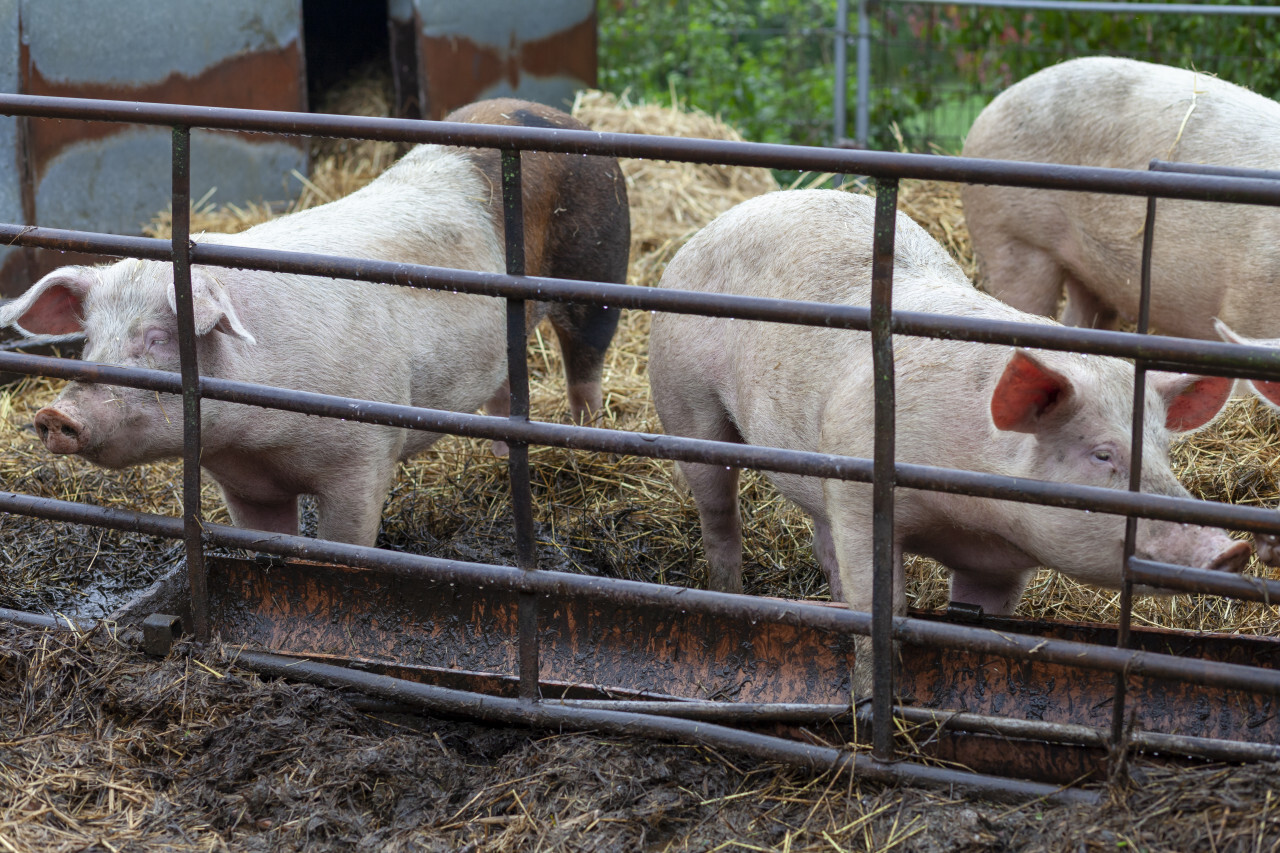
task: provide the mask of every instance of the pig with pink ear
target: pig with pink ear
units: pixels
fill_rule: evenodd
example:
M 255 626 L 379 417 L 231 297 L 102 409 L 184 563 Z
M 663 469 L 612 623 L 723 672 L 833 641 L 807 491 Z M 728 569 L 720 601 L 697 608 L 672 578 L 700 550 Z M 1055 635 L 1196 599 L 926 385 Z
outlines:
M 1255 548 L 1259 560 L 1268 565 L 1280 566 L 1280 536 L 1269 534 L 1255 534 Z M 1238 334 L 1222 320 L 1214 318 L 1214 329 L 1224 341 L 1234 343 L 1280 349 L 1280 339 L 1251 339 Z M 1261 380 L 1241 380 L 1242 385 L 1250 389 L 1264 402 L 1276 409 L 1280 410 L 1280 382 Z
M 895 335 L 897 461 L 1115 489 L 1128 487 L 1133 367 L 1121 359 Z M 869 333 L 672 314 L 658 314 L 653 321 L 649 368 L 654 401 L 664 427 L 670 434 L 861 457 L 873 454 L 873 376 Z M 931 556 L 952 570 L 952 600 L 980 605 L 990 614 L 1012 613 L 1035 567 L 1048 566 L 1086 583 L 1115 588 L 1120 584 L 1125 521 L 1119 516 L 902 488 L 895 495 L 895 610 L 905 610 L 902 554 Z M 679 251 L 664 273 L 662 287 L 867 306 L 870 296 L 874 200 L 842 191 L 775 192 L 744 203 L 723 214 Z M 814 518 L 814 549 L 833 592 L 855 610 L 870 610 L 872 583 L 872 485 L 770 473 L 776 488 Z M 906 215 L 897 215 L 893 303 L 896 310 L 1047 324 L 1054 321 L 1018 311 L 976 290 L 943 249 Z M 1231 391 L 1232 381 L 1152 372 L 1147 379 L 1141 488 L 1147 493 L 1187 496 L 1169 467 L 1170 435 L 1204 426 L 1221 411 Z M 680 463 L 699 509 L 712 589 L 742 590 L 738 471 L 715 465 Z M 1143 558 L 1237 572 L 1251 549 L 1217 529 L 1141 519 L 1136 550 Z
M 298 275 L 196 267 L 191 274 L 201 374 L 300 390 L 454 411 L 507 412 L 504 299 Z M 431 444 L 438 435 L 204 400 L 202 407 L 203 467 L 221 488 L 236 525 L 289 535 L 298 532 L 298 497 L 316 496 L 320 538 L 372 546 L 378 533 L 381 511 L 399 461 Z M 237 235 L 198 235 L 196 242 L 340 255 L 493 272 L 505 272 L 499 155 L 493 150 L 421 145 L 367 187 L 339 200 L 264 223 Z M 86 361 L 178 371 L 179 364 L 173 276 L 169 263 L 128 260 L 96 267 L 72 266 L 53 271 L 0 311 L 0 323 L 41 335 L 85 331 Z M 624 179 L 614 158 L 528 153 L 523 154 L 526 268 L 533 275 L 624 282 L 629 248 L 629 216 Z M 183 447 L 181 397 L 114 386 L 73 382 L 34 419 L 39 434 L 51 452 L 76 454 L 105 467 L 120 467 L 180 456 Z M 549 314 L 565 357 L 572 416 L 583 420 L 600 412 L 602 359 L 618 322 L 618 310 L 530 303 L 529 328 Z M 467 106 L 447 118 L 454 121 L 583 129 L 583 125 L 557 109 L 504 98 Z

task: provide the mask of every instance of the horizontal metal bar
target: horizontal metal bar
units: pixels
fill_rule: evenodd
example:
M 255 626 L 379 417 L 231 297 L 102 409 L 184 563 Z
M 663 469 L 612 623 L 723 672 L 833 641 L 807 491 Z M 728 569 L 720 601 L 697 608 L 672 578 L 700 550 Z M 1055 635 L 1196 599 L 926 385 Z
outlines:
M 1174 591 L 1219 595 L 1241 600 L 1258 602 L 1270 605 L 1280 603 L 1280 581 L 1253 576 L 1233 574 L 1194 568 L 1131 557 L 1129 561 L 1130 575 L 1134 582 Z
M 1280 180 L 1280 171 L 1274 170 L 1171 161 L 1157 160 L 1149 162 L 1149 169 L 1156 171 L 1211 175 L 1231 177 L 1252 178 L 1271 180 Z M 1271 7 L 1276 15 L 1280 15 L 1280 6 Z
M 6 223 L 0 223 L 0 244 L 86 253 L 90 253 L 168 261 L 172 261 L 172 245 L 170 241 L 154 238 L 138 237 Z
M 849 723 L 853 710 L 846 704 L 752 703 L 702 701 L 677 701 L 550 699 L 543 702 L 581 708 L 655 714 L 736 725 L 778 723 L 794 725 L 816 725 L 828 722 Z M 948 731 L 1035 740 L 1067 745 L 1106 749 L 1110 747 L 1109 732 L 1099 727 L 955 712 L 909 706 L 894 706 L 893 715 L 915 725 L 936 725 Z M 1165 734 L 1158 732 L 1134 731 L 1129 739 L 1133 745 L 1146 752 L 1191 756 L 1218 761 L 1280 761 L 1280 745 Z M 872 716 L 863 709 L 858 709 L 858 723 L 870 722 Z
M 67 630 L 77 634 L 91 631 L 99 624 L 93 620 L 74 620 L 63 615 L 51 616 L 4 608 L 0 608 L 0 621 L 12 623 L 26 627 L 42 629 Z
M 510 298 L 532 298 L 540 301 L 577 302 L 626 308 L 800 324 L 865 331 L 870 327 L 868 307 L 642 287 L 573 280 L 505 275 L 309 253 L 289 252 L 197 243 L 192 249 L 193 262 L 232 268 L 250 267 L 267 271 L 326 276 Z M 915 312 L 895 312 L 892 322 L 894 333 L 1141 359 L 1152 369 L 1199 372 L 1280 381 L 1280 350 L 1199 340 Z M 0 225 L 0 236 L 15 244 L 169 260 L 169 242 L 53 229 L 29 229 L 14 225 Z
M 689 609 L 785 624 L 803 624 L 830 631 L 867 635 L 870 630 L 870 614 L 843 609 L 607 578 L 549 571 L 527 572 L 511 567 L 448 560 L 341 543 L 238 528 L 205 522 L 204 538 L 207 543 L 303 559 L 366 567 L 409 580 L 431 579 L 555 597 L 582 595 L 619 603 Z M 894 617 L 894 638 L 911 643 L 983 651 L 1011 658 L 1042 660 L 1064 665 L 1280 695 L 1280 672 L 1139 651 L 1133 651 L 905 617 Z M 183 532 L 181 519 L 85 505 L 0 491 L 0 511 L 180 538 Z
M 504 418 L 380 403 L 202 376 L 199 387 L 204 398 L 381 425 L 582 450 L 691 461 L 870 483 L 873 467 L 868 459 L 735 443 L 531 421 L 517 422 Z M 1280 533 L 1280 513 L 1268 508 L 1229 505 L 1208 501 L 903 463 L 895 464 L 896 478 L 901 487 L 1083 510 L 1183 522 L 1190 521 L 1258 533 Z M 139 368 L 125 368 L 36 355 L 0 352 L 0 370 L 143 388 L 168 393 L 180 393 L 179 374 Z
M 216 129 L 437 143 L 451 145 L 617 156 L 885 177 L 911 178 L 1079 191 L 1280 205 L 1280 188 L 1267 181 L 1197 175 L 890 152 L 572 130 L 395 119 L 8 94 L 0 95 L 0 114 L 172 126 L 179 124 Z
M 696 743 L 742 752 L 766 760 L 815 771 L 835 770 L 850 773 L 856 778 L 891 784 L 911 784 L 967 791 L 974 794 L 1005 799 L 1042 799 L 1048 802 L 1072 804 L 1097 804 L 1101 799 L 1099 793 L 905 762 L 878 762 L 868 756 L 705 723 L 669 717 L 568 707 L 556 704 L 486 696 L 367 673 L 336 666 L 253 652 L 241 652 L 234 658 L 237 665 L 274 677 L 281 677 L 355 690 L 392 701 L 415 705 L 438 713 L 459 714 L 493 723 L 595 731 Z
M 1280 16 L 1280 7 L 1268 6 L 1214 5 L 1200 3 L 1114 2 L 1110 0 L 891 0 L 901 5 L 938 5 L 998 8 L 1032 11 L 1053 11 L 1091 13 L 1134 14 L 1161 14 L 1272 17 Z

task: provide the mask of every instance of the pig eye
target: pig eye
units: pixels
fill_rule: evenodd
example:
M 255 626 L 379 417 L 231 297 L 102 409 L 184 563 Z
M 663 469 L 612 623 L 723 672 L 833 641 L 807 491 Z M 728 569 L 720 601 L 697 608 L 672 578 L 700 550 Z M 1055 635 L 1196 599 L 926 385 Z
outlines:
M 165 345 L 169 342 L 169 336 L 167 332 L 160 330 L 151 330 L 146 333 L 145 342 L 148 349 Z
M 1096 461 L 1106 463 L 1111 463 L 1113 456 L 1112 450 L 1105 448 L 1097 448 L 1092 453 L 1092 458 Z

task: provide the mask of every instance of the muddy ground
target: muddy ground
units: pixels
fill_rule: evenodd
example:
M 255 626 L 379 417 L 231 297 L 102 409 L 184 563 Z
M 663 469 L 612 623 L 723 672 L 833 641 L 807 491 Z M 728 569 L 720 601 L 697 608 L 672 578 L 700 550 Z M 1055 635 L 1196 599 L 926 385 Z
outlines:
M 1144 781 L 1117 787 L 1102 807 L 972 803 L 939 792 L 861 784 L 847 776 L 810 774 L 696 746 L 665 745 L 632 738 L 534 731 L 378 711 L 356 697 L 310 686 L 263 680 L 228 663 L 224 649 L 180 644 L 163 660 L 147 658 L 123 639 L 25 630 L 0 626 L 0 848 L 11 851 L 293 850 L 842 851 L 1255 851 L 1280 849 L 1280 767 L 1143 769 Z

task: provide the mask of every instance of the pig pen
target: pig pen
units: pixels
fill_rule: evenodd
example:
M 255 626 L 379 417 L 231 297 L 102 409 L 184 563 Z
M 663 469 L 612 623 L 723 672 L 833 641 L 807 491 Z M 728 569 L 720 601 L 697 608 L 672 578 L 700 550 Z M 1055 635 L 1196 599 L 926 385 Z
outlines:
M 1273 767 L 1141 768 L 1101 806 L 989 806 L 913 788 L 879 786 L 833 774 L 816 776 L 704 747 L 665 746 L 634 738 L 536 733 L 421 716 L 362 697 L 273 681 L 233 668 L 234 650 L 181 643 L 160 663 L 136 655 L 125 636 L 48 634 L 7 627 L 4 635 L 4 805 L 0 812 L 0 845 L 17 849 L 326 849 L 894 849 L 927 850 L 1072 849 L 1127 845 L 1157 849 L 1272 849 L 1280 839 L 1272 812 Z M 531 451 L 540 567 L 699 587 L 703 571 L 693 502 L 670 485 L 670 463 L 536 446 Z M 510 565 L 513 560 L 506 465 L 481 440 L 450 438 L 405 466 L 384 516 L 379 546 Z M 181 559 L 181 546 L 168 541 L 5 516 L 4 607 L 63 612 L 91 586 L 101 603 L 78 612 L 100 616 L 113 598 L 105 579 L 143 566 L 153 571 Z M 5 489 L 173 515 L 181 512 L 179 465 L 158 465 L 114 474 L 47 454 L 24 425 L 51 389 L 42 379 L 11 388 L 3 399 Z M 627 167 L 635 227 L 631 283 L 652 283 L 681 241 L 721 209 L 773 186 L 766 172 L 632 160 Z M 1178 446 L 1179 475 L 1198 497 L 1275 505 L 1275 424 L 1267 409 L 1239 400 L 1214 429 Z M 791 598 L 824 598 L 826 586 L 809 551 L 808 523 L 753 476 L 744 490 L 747 591 Z M 648 313 L 626 313 L 605 374 L 610 426 L 657 433 L 643 370 Z M 1183 596 L 1137 602 L 1137 623 L 1196 630 L 1273 634 L 1274 607 L 1220 598 Z M 579 103 L 578 116 L 597 129 L 692 135 L 728 134 L 704 117 L 653 107 L 622 108 L 596 95 Z M 1046 572 L 1037 576 L 1018 613 L 1084 621 L 1116 621 L 1117 598 Z M 972 270 L 954 185 L 906 182 L 900 202 Z M 349 191 L 395 158 L 386 145 L 338 143 L 311 175 L 313 202 Z M 534 419 L 563 421 L 557 352 L 539 337 L 530 348 Z M 908 571 L 910 604 L 927 610 L 946 606 L 946 575 L 938 566 L 917 559 Z M 230 206 L 209 212 L 211 228 L 271 213 L 265 208 Z M 205 518 L 225 521 L 216 495 L 205 494 Z M 134 590 L 152 575 L 136 573 L 121 586 Z

